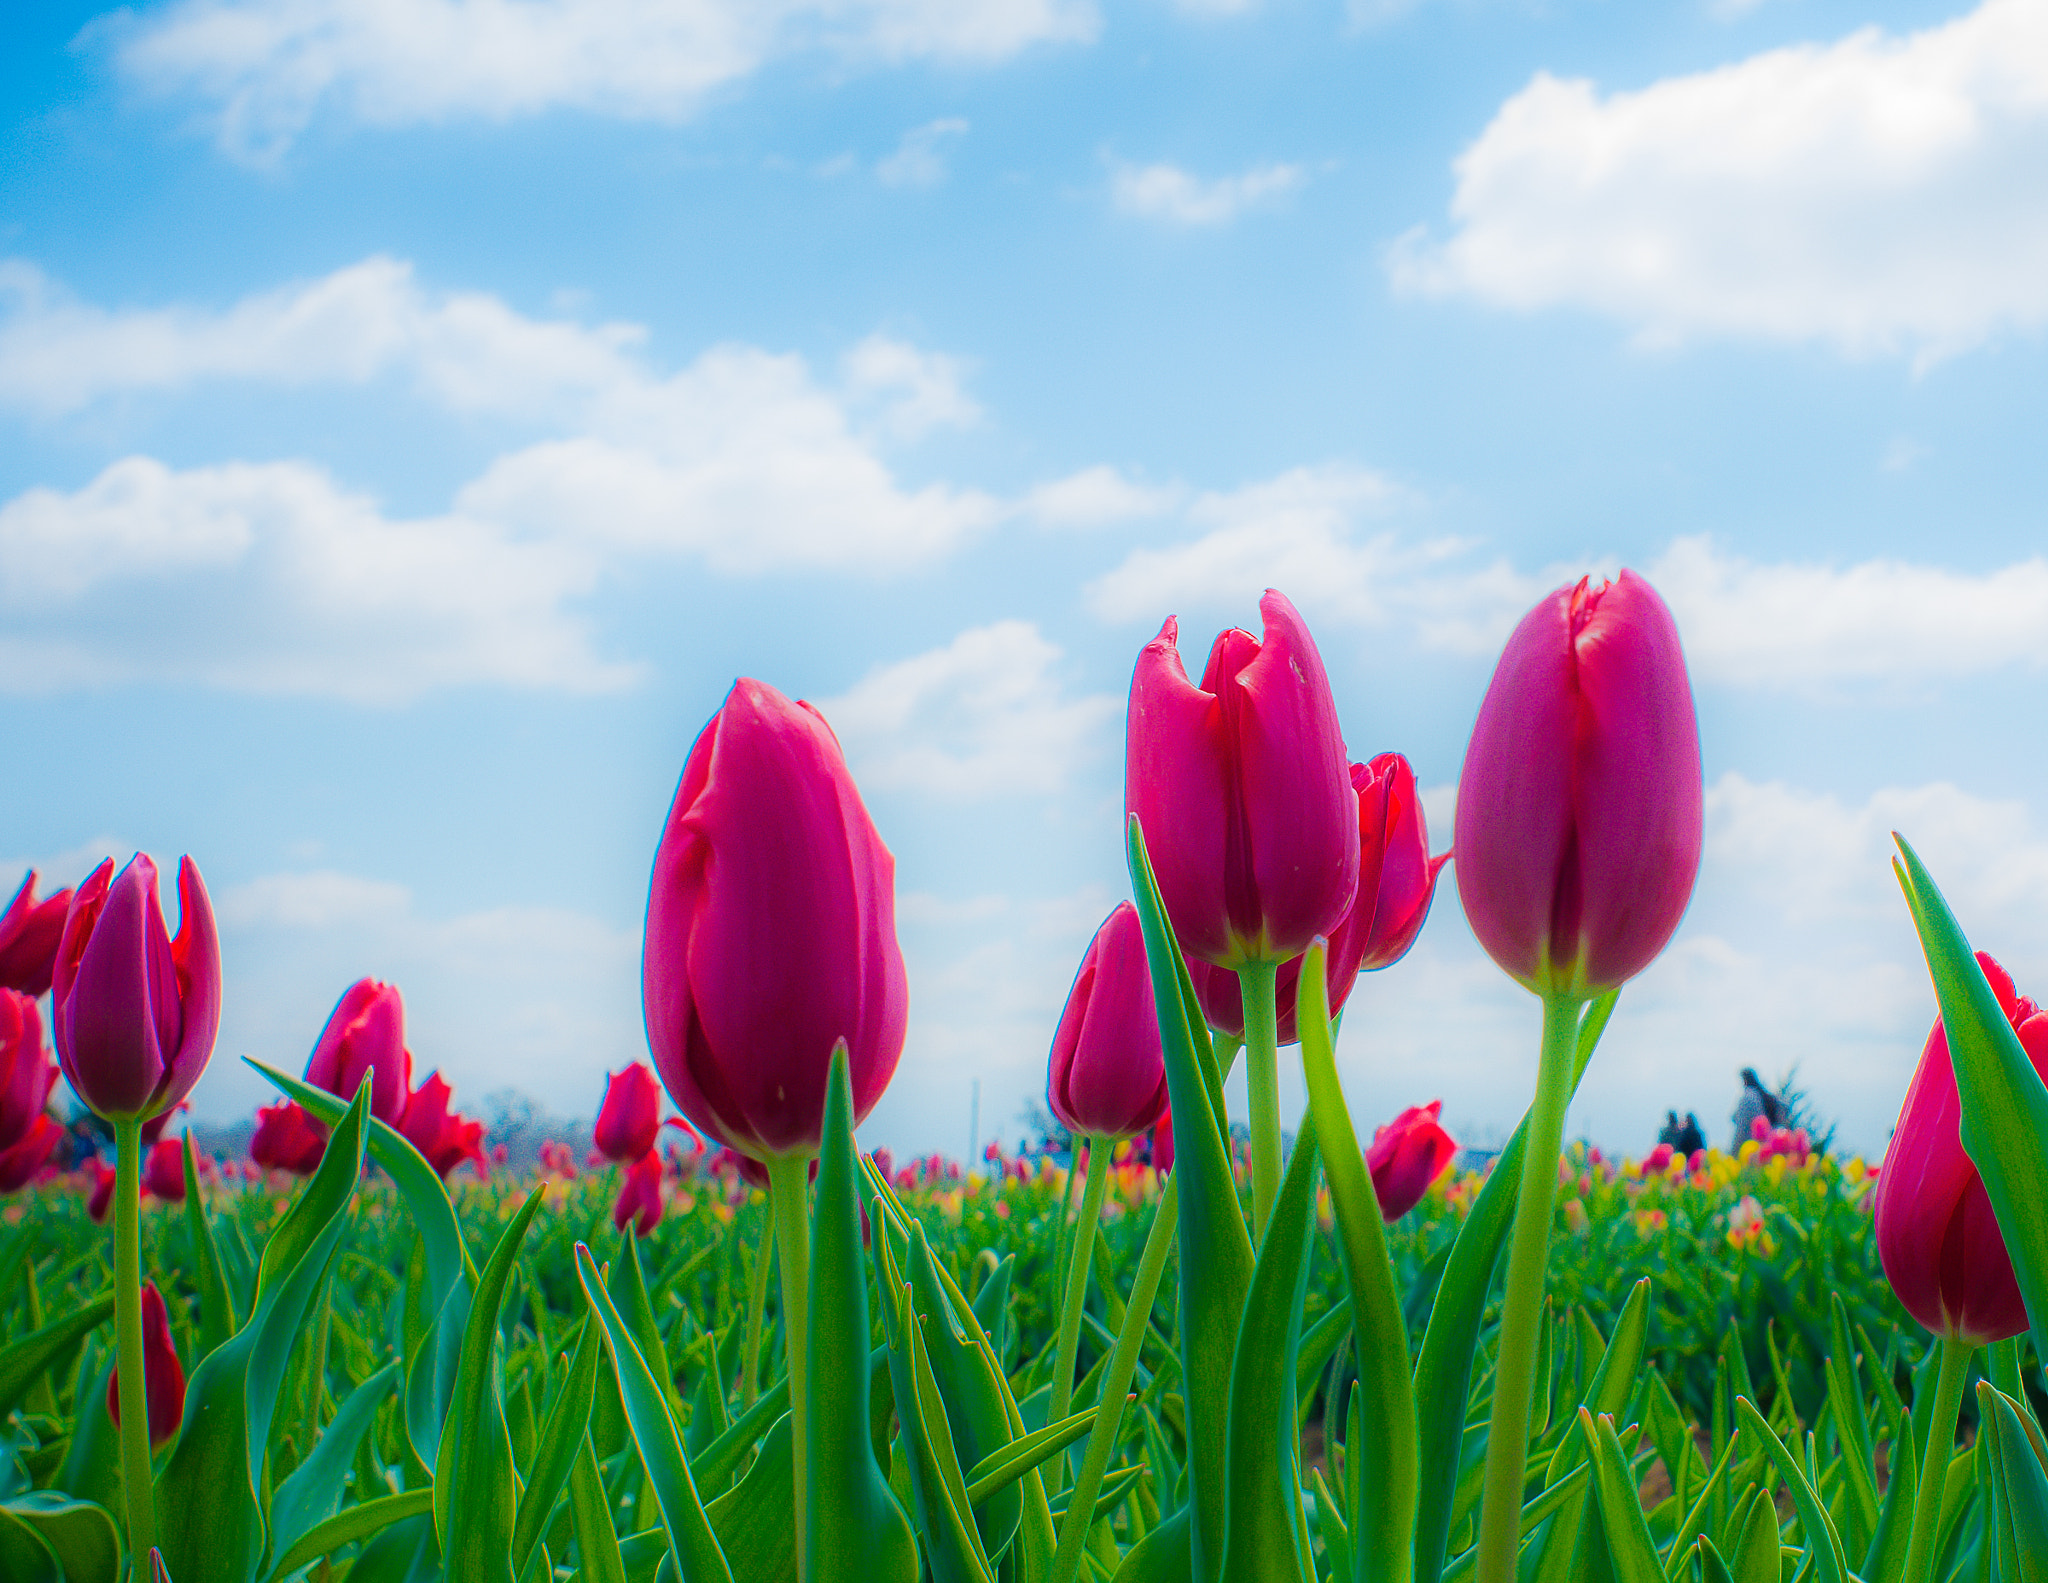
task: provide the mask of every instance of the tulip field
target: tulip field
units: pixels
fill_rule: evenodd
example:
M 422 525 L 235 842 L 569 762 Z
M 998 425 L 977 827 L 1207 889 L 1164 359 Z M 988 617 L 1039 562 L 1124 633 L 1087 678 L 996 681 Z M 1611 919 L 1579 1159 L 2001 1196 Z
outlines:
M 172 1128 L 211 1060 L 226 984 L 199 864 L 181 861 L 174 934 L 145 854 L 39 900 L 30 874 L 0 924 L 0 1583 L 1077 1583 L 2048 1583 L 2048 1016 L 1968 937 L 1904 833 L 1894 868 L 1929 967 L 1928 1036 L 1882 1161 L 1831 1154 L 1766 1096 L 1741 1148 L 1613 1159 L 1562 1132 L 1628 982 L 1663 950 L 1689 900 L 1703 851 L 1700 743 L 1678 630 L 1657 592 L 1627 572 L 1557 590 L 1523 618 L 1478 705 L 1449 850 L 1433 850 L 1410 766 L 1398 752 L 1351 762 L 1314 640 L 1285 596 L 1267 591 L 1263 634 L 1224 632 L 1192 682 L 1170 618 L 1136 661 L 1127 726 L 1125 848 L 1130 889 L 1090 940 L 1047 1048 L 1046 1103 L 1072 1145 L 962 1163 L 862 1152 L 856 1130 L 896 1074 L 912 992 L 894 929 L 894 860 L 820 714 L 743 678 L 692 746 L 652 860 L 641 975 L 650 1064 L 607 1074 L 587 1156 L 549 1139 L 536 1166 L 511 1161 L 437 1071 L 416 1082 L 398 987 L 363 978 L 344 991 L 304 1062 L 250 1062 L 272 1086 L 244 1159 L 211 1158 Z M 1399 969 L 1449 875 L 1480 944 L 1530 994 L 1528 1110 L 1497 1156 L 1462 1153 L 1432 1102 L 1387 1119 L 1354 1114 L 1336 1056 L 1358 975 Z M 1279 1116 L 1279 1062 L 1299 1061 L 1309 1103 L 1290 1134 Z M 1224 1084 L 1242 1063 L 1249 1105 L 1231 1115 Z

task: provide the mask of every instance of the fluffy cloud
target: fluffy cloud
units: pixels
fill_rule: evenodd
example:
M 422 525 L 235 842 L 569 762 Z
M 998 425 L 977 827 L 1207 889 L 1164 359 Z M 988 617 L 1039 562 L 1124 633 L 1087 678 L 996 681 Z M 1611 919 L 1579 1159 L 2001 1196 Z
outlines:
M 1214 226 L 1228 223 L 1249 208 L 1267 205 L 1299 188 L 1307 178 L 1300 166 L 1278 163 L 1257 167 L 1236 175 L 1204 179 L 1170 163 L 1138 165 L 1111 162 L 1111 198 L 1119 213 L 1186 226 Z
M 878 180 L 887 186 L 928 187 L 943 181 L 949 172 L 948 149 L 953 142 L 968 132 L 970 123 L 960 118 L 942 118 L 907 131 L 895 151 L 877 163 L 875 173 Z
M 863 783 L 878 788 L 908 789 L 949 802 L 1061 790 L 1075 766 L 1101 755 L 1106 726 L 1119 712 L 1120 700 L 1107 695 L 1065 696 L 1058 673 L 1062 652 L 1028 622 L 1011 620 L 963 632 L 946 647 L 875 668 L 843 696 L 815 701 L 842 740 Z
M 1717 333 L 1828 343 L 1854 355 L 1909 351 L 1927 359 L 1969 347 L 2003 330 L 2038 328 L 2048 317 L 2048 13 L 2032 0 L 1986 0 L 1973 12 L 1943 25 L 1900 36 L 1870 26 L 1832 44 L 1783 47 L 1722 68 L 1603 95 L 1593 82 L 1536 75 L 1456 161 L 1455 232 L 1440 245 L 1412 232 L 1391 255 L 1396 284 L 1424 293 L 1465 294 L 1515 309 L 1575 305 L 1619 317 L 1656 342 Z
M 856 65 L 923 60 L 969 64 L 998 62 L 1034 45 L 1088 42 L 1100 27 L 1094 0 L 643 0 L 621 5 L 604 0 L 420 0 L 404 5 L 361 4 L 358 0 L 184 0 L 151 14 L 115 13 L 87 33 L 110 43 L 123 75 L 149 91 L 195 98 L 209 106 L 221 146 L 240 157 L 260 160 L 277 156 L 324 107 L 365 125 L 395 127 L 473 118 L 502 121 L 562 108 L 634 120 L 681 121 L 779 56 L 818 51 Z
M 1097 528 L 1161 514 L 1179 504 L 1185 492 L 1177 486 L 1150 486 L 1138 483 L 1110 465 L 1097 465 L 1033 488 L 1023 502 L 1024 513 L 1048 528 Z

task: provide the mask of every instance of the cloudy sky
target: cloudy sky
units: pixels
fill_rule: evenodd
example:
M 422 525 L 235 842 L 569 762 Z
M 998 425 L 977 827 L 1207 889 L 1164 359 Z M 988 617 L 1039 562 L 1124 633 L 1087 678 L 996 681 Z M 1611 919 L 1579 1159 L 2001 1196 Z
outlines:
M 220 1057 L 195 1098 L 209 1116 L 244 1114 L 263 1090 L 234 1056 L 299 1064 L 341 989 L 368 973 L 404 988 L 415 1055 L 472 1101 L 505 1084 L 588 1113 L 606 1070 L 641 1055 L 637 938 L 652 848 L 689 743 L 739 673 L 815 701 L 839 731 L 898 867 L 913 1002 L 909 1048 L 868 1140 L 964 1152 L 977 1076 L 984 1136 L 1016 1128 L 1085 938 L 1123 889 L 1119 819 L 1123 699 L 1138 648 L 1175 612 L 1192 662 L 1272 584 L 1294 597 L 1323 646 L 1352 754 L 1408 753 L 1445 846 L 1462 749 L 1501 638 L 1537 596 L 1589 570 L 1639 569 L 1672 603 L 1694 668 L 1708 782 L 1708 845 L 1698 895 L 1670 951 L 1628 990 L 1571 1125 L 1607 1145 L 1645 1148 L 1668 1105 L 1724 1134 L 1740 1065 L 1798 1074 L 1853 1146 L 1882 1147 L 1933 1005 L 1886 859 L 1891 828 L 1915 839 L 1977 942 L 2048 992 L 2047 570 L 2048 0 L 1646 0 L 178 0 L 8 7 L 0 35 L 0 887 L 30 865 L 71 884 L 103 853 L 194 854 L 218 904 L 229 981 Z M 1450 876 L 1419 946 L 1355 996 L 1340 1057 L 1362 1124 L 1440 1094 L 1454 1129 L 1498 1139 L 1527 1103 L 1538 1011 L 1473 945 Z

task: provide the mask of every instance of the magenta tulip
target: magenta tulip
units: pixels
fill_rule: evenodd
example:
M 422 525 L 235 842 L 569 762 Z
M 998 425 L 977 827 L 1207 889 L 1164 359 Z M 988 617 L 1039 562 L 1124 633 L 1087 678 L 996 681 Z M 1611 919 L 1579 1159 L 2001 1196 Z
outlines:
M 182 1138 L 163 1138 L 151 1147 L 143 1158 L 140 1182 L 142 1193 L 154 1196 L 167 1203 L 182 1203 L 186 1196 Z
M 660 1129 L 660 1087 L 650 1067 L 637 1061 L 615 1075 L 607 1073 L 607 1089 L 593 1128 L 593 1138 L 598 1154 L 616 1164 L 631 1164 L 650 1154 Z
M 1283 595 L 1269 589 L 1261 601 L 1265 637 L 1230 629 L 1216 639 L 1199 689 L 1189 682 L 1176 647 L 1177 621 L 1171 617 L 1141 655 L 1133 678 L 1127 723 L 1126 812 L 1138 816 L 1167 911 L 1185 954 L 1229 969 L 1250 961 L 1285 961 L 1333 930 L 1351 904 L 1359 882 L 1358 813 L 1336 711 L 1320 656 L 1297 612 Z
M 146 1416 L 151 1447 L 160 1448 L 174 1436 L 180 1427 L 185 1403 L 185 1376 L 170 1333 L 167 1309 L 160 1292 L 152 1280 L 141 1287 L 141 1304 Z M 106 1407 L 117 1428 L 121 1421 L 118 1377 L 108 1378 Z
M 87 1213 L 94 1225 L 104 1225 L 108 1218 L 118 1177 L 117 1170 L 106 1165 L 98 1155 L 88 1157 L 87 1168 L 92 1174 L 92 1184 L 87 1194 Z
M 1509 639 L 1480 709 L 1461 774 L 1455 820 L 1458 890 L 1475 934 L 1500 967 L 1532 990 L 1589 996 L 1639 973 L 1667 943 L 1689 901 L 1703 838 L 1703 783 L 1696 717 L 1676 627 L 1662 600 L 1644 579 L 1625 569 L 1614 583 L 1593 587 L 1590 578 L 1551 594 L 1526 616 Z
M 1352 905 L 1329 937 L 1325 976 L 1329 1013 L 1334 1020 L 1362 973 L 1393 965 L 1412 947 L 1428 914 L 1438 874 L 1451 854 L 1429 857 L 1426 824 L 1411 765 L 1401 754 L 1388 753 L 1349 768 L 1357 803 L 1361 853 L 1359 886 Z M 1186 964 L 1209 1026 L 1241 1038 L 1245 1032 L 1241 985 L 1235 972 L 1192 958 Z M 1283 962 L 1276 974 L 1277 1043 L 1297 1043 L 1296 1003 L 1301 957 Z
M 856 1121 L 866 1118 L 894 1073 L 907 1030 L 907 979 L 894 925 L 894 861 L 872 824 L 831 730 L 815 710 L 756 680 L 740 679 L 690 751 L 655 859 L 644 934 L 643 999 L 647 1035 L 662 1083 L 696 1127 L 755 1159 L 818 1153 L 830 1059 L 836 1042 L 847 1042 Z
M 14 1193 L 31 1181 L 54 1150 L 63 1130 L 47 1112 L 49 1093 L 59 1073 L 43 1046 L 42 1026 L 35 1000 L 25 993 L 0 986 L 0 1194 Z
M 36 998 L 50 990 L 55 960 L 73 892 L 61 889 L 38 902 L 35 897 L 36 871 L 30 870 L 0 917 L 0 986 Z
M 650 1149 L 626 1169 L 614 1206 L 613 1217 L 615 1227 L 622 1229 L 630 1222 L 634 1223 L 637 1235 L 643 1238 L 652 1232 L 663 1217 L 665 1207 L 662 1192 L 663 1169 L 659 1156 Z
M 159 903 L 156 865 L 139 853 L 114 877 L 112 860 L 102 863 L 72 897 L 54 968 L 54 1034 L 63 1073 L 84 1102 L 103 1118 L 150 1118 L 174 1108 L 196 1084 L 212 1053 L 220 1016 L 221 968 L 213 911 L 198 872 L 189 857 L 181 859 L 179 873 L 181 920 L 175 940 L 168 936 Z
M 311 1175 L 322 1159 L 328 1130 L 298 1103 L 286 1101 L 257 1109 L 255 1128 L 249 1144 L 250 1158 L 265 1170 L 283 1170 L 299 1176 Z
M 488 1175 L 487 1159 L 482 1143 L 483 1123 L 450 1111 L 452 1089 L 437 1070 L 409 1098 L 399 1130 L 444 1179 L 466 1160 L 471 1163 L 479 1175 Z
M 1120 1140 L 1151 1129 L 1166 1111 L 1168 1096 L 1160 1034 L 1140 919 L 1131 902 L 1120 902 L 1089 942 L 1054 1036 L 1048 1074 L 1048 1102 L 1056 1117 L 1072 1134 Z
M 1441 1099 L 1424 1106 L 1407 1108 L 1392 1122 L 1378 1128 L 1365 1156 L 1383 1219 L 1391 1223 L 1412 1209 L 1455 1159 L 1457 1143 L 1439 1124 Z
M 1909 1313 L 1934 1334 L 1976 1346 L 2017 1335 L 2028 1328 L 2028 1317 L 2006 1247 L 1979 1173 L 1962 1146 L 1960 1132 L 1961 1107 L 1943 1023 L 1937 1017 L 1910 1084 L 1873 1193 L 1876 1241 L 1885 1276 Z M 2018 995 L 2011 977 L 1988 954 L 1976 958 L 2037 1072 L 2048 1080 L 2048 1016 L 2033 1000 Z
M 365 1073 L 371 1074 L 371 1113 L 393 1127 L 401 1126 L 411 1095 L 412 1056 L 405 1043 L 403 1002 L 398 987 L 365 977 L 349 987 L 330 1014 L 318 1038 L 304 1073 L 307 1081 L 348 1101 L 353 1099 Z

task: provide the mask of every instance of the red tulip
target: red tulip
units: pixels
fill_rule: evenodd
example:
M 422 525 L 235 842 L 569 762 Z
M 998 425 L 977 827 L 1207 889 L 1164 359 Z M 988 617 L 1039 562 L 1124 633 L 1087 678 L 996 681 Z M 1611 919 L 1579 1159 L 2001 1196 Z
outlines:
M 58 1074 L 43 1045 L 42 1026 L 35 1000 L 25 993 L 0 986 L 0 1194 L 14 1193 L 31 1181 L 53 1151 L 64 1129 L 47 1113 L 48 1096 Z
M 637 1235 L 644 1239 L 663 1219 L 662 1168 L 659 1156 L 650 1149 L 626 1169 L 613 1209 L 614 1226 L 623 1229 L 629 1221 L 635 1222 Z
M 2027 1330 L 2028 1315 L 1985 1188 L 1960 1139 L 1961 1107 L 1943 1024 L 1937 1017 L 1910 1084 L 1872 1196 L 1877 1244 L 1884 1273 L 1906 1309 L 1931 1332 L 1980 1346 Z M 2048 1016 L 2033 1000 L 2018 995 L 2011 977 L 1986 953 L 1976 957 L 2037 1072 L 2048 1080 Z
M 73 892 L 60 889 L 39 902 L 35 899 L 36 871 L 30 870 L 4 911 L 0 911 L 0 986 L 37 999 L 51 988 L 55 959 Z
M 365 977 L 349 987 L 331 1013 L 318 1038 L 304 1074 L 307 1081 L 342 1098 L 352 1101 L 366 1071 L 372 1075 L 371 1113 L 395 1128 L 402 1124 L 411 1092 L 411 1054 L 405 1044 L 403 1002 L 397 987 Z
M 1154 1169 L 1162 1174 L 1170 1173 L 1173 1167 L 1175 1151 L 1170 1104 L 1153 1128 L 1152 1137 L 1151 1163 Z
M 471 1161 L 479 1174 L 487 1174 L 486 1156 L 482 1145 L 483 1123 L 450 1111 L 451 1087 L 437 1071 L 409 1098 L 399 1129 L 444 1179 L 466 1160 Z
M 1123 1139 L 1150 1129 L 1165 1111 L 1168 1094 L 1159 1028 L 1139 915 L 1130 902 L 1120 902 L 1089 942 L 1054 1036 L 1048 1072 L 1048 1101 L 1054 1114 L 1071 1133 L 1109 1139 Z
M 660 1087 L 651 1069 L 644 1063 L 635 1062 L 616 1075 L 607 1073 L 607 1089 L 593 1128 L 593 1139 L 600 1156 L 615 1163 L 628 1165 L 651 1153 L 660 1128 Z
M 1216 639 L 1199 689 L 1189 683 L 1176 647 L 1177 621 L 1171 617 L 1141 655 L 1133 677 L 1127 725 L 1126 812 L 1137 814 L 1170 920 L 1186 955 L 1229 969 L 1253 960 L 1282 961 L 1302 953 L 1316 936 L 1330 934 L 1352 903 L 1360 873 L 1357 800 L 1347 775 L 1347 758 L 1323 664 L 1306 627 L 1286 597 L 1269 589 L 1261 601 L 1265 637 L 1230 629 Z
M 1412 769 L 1403 755 L 1388 753 L 1349 768 L 1357 803 L 1361 853 L 1359 886 L 1352 905 L 1328 938 L 1326 989 L 1330 1017 L 1335 1019 L 1362 973 L 1393 965 L 1412 947 L 1428 914 L 1438 873 L 1451 854 L 1429 857 L 1426 824 Z M 1244 1034 L 1241 988 L 1236 973 L 1190 957 L 1187 966 L 1209 1026 L 1238 1037 Z M 1277 1043 L 1284 1045 L 1297 1042 L 1296 1003 L 1301 957 L 1282 963 L 1276 974 Z
M 1390 1123 L 1378 1128 L 1365 1156 L 1383 1218 L 1391 1224 L 1418 1203 L 1432 1183 L 1449 1167 L 1457 1151 L 1457 1143 L 1438 1123 L 1442 1100 L 1406 1109 Z
M 141 1290 L 146 1414 L 152 1448 L 159 1448 L 176 1435 L 181 1424 L 185 1401 L 185 1376 L 171 1337 L 165 1302 L 154 1282 L 145 1282 Z M 108 1377 L 107 1409 L 117 1428 L 121 1421 L 118 1375 Z
M 835 1043 L 847 1042 L 856 1122 L 866 1117 L 894 1073 L 907 1029 L 907 979 L 894 925 L 894 861 L 872 824 L 830 729 L 814 709 L 744 677 L 695 740 L 656 853 L 645 928 L 643 998 L 647 1034 L 659 1074 L 674 1102 L 699 1128 L 753 1158 L 817 1154 L 829 1066 Z
M 144 1154 L 141 1172 L 141 1190 L 168 1203 L 182 1203 L 186 1195 L 183 1165 L 183 1139 L 163 1138 Z
M 1504 970 L 1534 991 L 1587 994 L 1619 984 L 1645 968 L 1669 940 L 1690 897 L 1703 839 L 1703 790 L 1698 730 L 1678 633 L 1667 607 L 1647 582 L 1625 569 L 1614 583 L 1593 587 L 1590 578 L 1554 592 L 1526 616 L 1509 639 L 1481 707 L 1464 762 L 1457 799 L 1455 842 L 1459 893 L 1478 940 Z
M 191 858 L 180 859 L 181 926 L 175 939 L 168 937 L 158 901 L 156 865 L 139 853 L 114 877 L 112 860 L 102 863 L 72 897 L 53 972 L 55 1039 L 64 1074 L 84 1102 L 103 1118 L 153 1117 L 174 1108 L 196 1083 L 212 1053 L 219 1022 L 221 978 L 219 950 L 210 900 Z
M 328 1133 L 326 1127 L 296 1102 L 286 1101 L 257 1110 L 255 1129 L 249 1144 L 249 1153 L 254 1162 L 266 1170 L 283 1170 L 299 1176 L 310 1176 L 321 1162 Z
M 113 1192 L 118 1180 L 118 1171 L 107 1165 L 97 1154 L 89 1157 L 88 1166 L 93 1174 L 93 1184 L 88 1195 L 87 1210 L 89 1218 L 95 1225 L 104 1225 L 108 1218 Z

